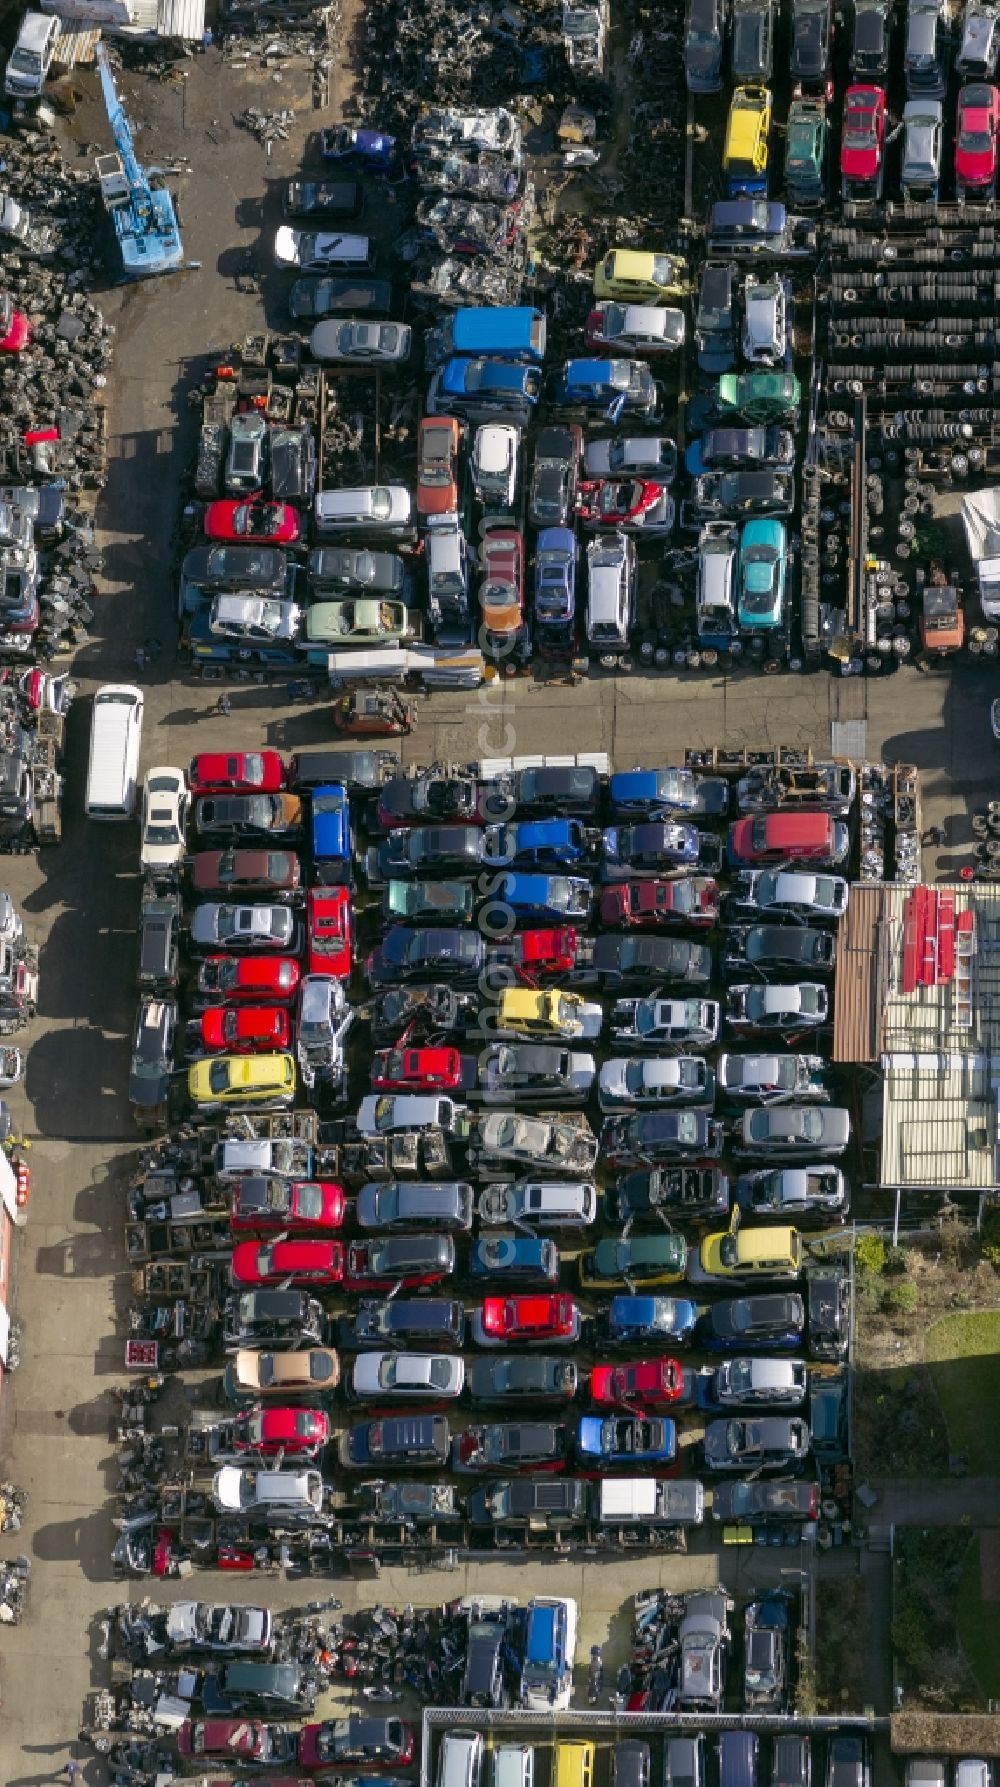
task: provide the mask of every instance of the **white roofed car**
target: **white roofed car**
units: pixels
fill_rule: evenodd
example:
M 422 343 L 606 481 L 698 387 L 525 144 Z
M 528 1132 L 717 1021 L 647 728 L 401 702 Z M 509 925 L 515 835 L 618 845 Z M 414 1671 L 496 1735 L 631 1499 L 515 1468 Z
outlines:
M 823 1220 L 832 1216 L 843 1219 L 849 1207 L 849 1187 L 841 1169 L 829 1163 L 811 1163 L 779 1168 L 767 1168 L 740 1175 L 733 1188 L 733 1201 L 750 1217 L 800 1221 L 803 1216 L 810 1215 Z
M 611 1057 L 601 1068 L 599 1080 L 599 1102 L 602 1110 L 654 1106 L 665 1104 L 712 1104 L 715 1076 L 703 1059 L 694 1056 L 652 1057 Z
M 741 872 L 734 877 L 732 897 L 734 907 L 740 910 L 819 921 L 840 919 L 847 907 L 849 898 L 849 885 L 845 878 L 832 875 L 776 869 Z
M 524 1180 L 519 1182 L 495 1182 L 484 1189 L 480 1196 L 478 1217 L 484 1225 L 510 1223 L 541 1228 L 585 1228 L 595 1221 L 598 1211 L 598 1195 L 595 1183 L 588 1181 L 540 1181 Z
M 280 954 L 293 948 L 298 924 L 296 914 L 286 905 L 239 905 L 210 903 L 196 907 L 191 917 L 190 934 L 192 947 L 199 950 L 264 949 Z
M 740 1356 L 726 1359 L 698 1379 L 698 1402 L 702 1408 L 787 1408 L 800 1406 L 805 1400 L 808 1388 L 808 1370 L 802 1360 L 761 1356 Z
M 395 1132 L 439 1128 L 448 1133 L 454 1131 L 460 1108 L 449 1098 L 423 1094 L 391 1094 L 377 1093 L 364 1097 L 357 1113 L 356 1122 L 359 1133 L 364 1136 L 374 1137 Z
M 677 473 L 678 457 L 676 443 L 667 436 L 618 436 L 591 440 L 586 444 L 584 458 L 584 475 L 588 480 L 632 475 L 667 486 L 673 484 Z
M 312 331 L 309 347 L 311 357 L 317 361 L 358 362 L 383 365 L 400 364 L 408 359 L 411 349 L 412 331 L 408 325 L 387 321 L 364 321 L 353 317 L 320 322 Z
M 281 642 L 295 640 L 301 611 L 295 603 L 252 593 L 222 592 L 214 596 L 209 610 L 208 630 L 215 637 L 246 642 Z
M 273 1640 L 273 1616 L 269 1608 L 191 1601 L 174 1603 L 167 1611 L 166 1629 L 168 1642 L 176 1650 L 195 1650 L 236 1655 L 259 1656 L 269 1654 Z
M 586 327 L 586 345 L 596 350 L 604 349 L 632 356 L 638 354 L 677 353 L 683 348 L 686 335 L 686 319 L 683 311 L 677 308 L 626 304 L 615 301 L 601 302 L 590 312 Z
M 372 244 L 367 236 L 347 235 L 342 232 L 321 232 L 301 230 L 283 224 L 276 231 L 274 246 L 274 262 L 279 267 L 321 272 L 337 270 L 368 269 L 372 264 Z
M 819 1027 L 827 1022 L 829 1013 L 829 998 L 827 989 L 818 983 L 802 982 L 789 985 L 735 984 L 727 990 L 725 1015 L 728 1023 L 735 1028 L 755 1029 L 794 1034 L 799 1031 Z
M 821 1056 L 793 1054 L 722 1053 L 716 1068 L 719 1092 L 728 1098 L 745 1102 L 774 1103 L 790 1098 L 828 1101 L 829 1093 L 823 1084 L 822 1077 L 826 1064 Z
M 185 826 L 189 800 L 185 774 L 182 769 L 171 766 L 158 766 L 147 771 L 144 787 L 140 866 L 143 871 L 167 870 L 178 866 L 185 853 Z
M 346 1381 L 347 1395 L 353 1399 L 373 1402 L 418 1399 L 424 1401 L 451 1400 L 461 1395 L 465 1381 L 465 1365 L 462 1359 L 449 1354 L 380 1351 L 360 1353 L 349 1368 Z
M 220 1512 L 241 1514 L 277 1524 L 285 1524 L 293 1520 L 305 1524 L 315 1523 L 323 1509 L 323 1480 L 320 1472 L 314 1469 L 302 1471 L 263 1470 L 227 1465 L 216 1472 L 213 1479 L 212 1498 Z

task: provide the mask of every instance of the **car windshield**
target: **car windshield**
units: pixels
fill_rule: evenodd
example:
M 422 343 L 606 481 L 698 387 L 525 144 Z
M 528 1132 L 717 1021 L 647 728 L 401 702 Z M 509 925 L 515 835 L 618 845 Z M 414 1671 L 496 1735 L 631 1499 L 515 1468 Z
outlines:
M 213 1093 L 220 1094 L 229 1089 L 230 1083 L 230 1063 L 224 1058 L 212 1062 L 209 1072 L 209 1081 L 210 1089 Z
M 975 130 L 963 127 L 959 137 L 959 146 L 963 151 L 971 153 L 987 153 L 992 149 L 993 139 L 988 131 Z

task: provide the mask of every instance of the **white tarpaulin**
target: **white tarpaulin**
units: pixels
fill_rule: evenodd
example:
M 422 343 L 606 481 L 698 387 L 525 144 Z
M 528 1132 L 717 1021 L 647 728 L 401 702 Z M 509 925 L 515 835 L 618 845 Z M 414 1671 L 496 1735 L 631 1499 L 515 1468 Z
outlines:
M 16 1176 L 6 1155 L 0 1153 L 0 1197 L 12 1221 L 16 1223 L 19 1217 L 16 1193 L 17 1185 Z
M 981 602 L 984 614 L 990 620 L 1000 618 L 1000 487 L 995 486 L 964 496 L 962 503 L 962 517 L 969 553 L 976 567 Z

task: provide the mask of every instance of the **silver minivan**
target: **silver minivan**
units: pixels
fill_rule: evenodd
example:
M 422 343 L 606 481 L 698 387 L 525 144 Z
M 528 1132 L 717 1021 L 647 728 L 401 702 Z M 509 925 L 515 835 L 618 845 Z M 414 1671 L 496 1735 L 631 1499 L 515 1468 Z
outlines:
M 474 1730 L 458 1727 L 445 1732 L 442 1738 L 438 1756 L 437 1787 L 479 1787 L 484 1750 L 484 1740 L 482 1734 Z
M 931 203 L 937 201 L 941 171 L 943 128 L 943 107 L 939 99 L 921 97 L 908 100 L 903 111 L 904 141 L 901 174 L 902 195 L 905 201 Z
M 492 1787 L 533 1787 L 534 1771 L 534 1750 L 532 1745 L 508 1743 L 498 1745 L 493 1753 L 493 1778 Z
M 696 623 L 699 637 L 716 636 L 732 637 L 737 633 L 736 592 L 739 529 L 730 523 L 708 523 L 703 529 L 699 541 L 696 586 Z
M 4 95 L 16 99 L 36 98 L 40 96 L 61 34 L 61 22 L 59 18 L 36 11 L 28 11 L 22 20 L 15 45 L 8 58 L 4 83 Z
M 587 584 L 586 635 L 588 648 L 594 654 L 619 652 L 627 649 L 636 614 L 637 592 L 637 554 L 634 542 L 621 532 L 600 535 L 589 544 L 587 550 Z
M 413 507 L 410 491 L 404 485 L 386 484 L 324 490 L 314 497 L 313 516 L 317 539 L 345 537 L 356 534 L 370 537 L 415 538 Z

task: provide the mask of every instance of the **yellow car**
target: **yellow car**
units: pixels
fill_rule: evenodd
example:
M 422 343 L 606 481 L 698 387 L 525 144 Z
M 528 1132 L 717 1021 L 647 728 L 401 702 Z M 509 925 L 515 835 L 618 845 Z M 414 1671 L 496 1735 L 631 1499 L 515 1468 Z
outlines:
M 689 289 L 688 265 L 681 257 L 662 252 L 615 248 L 605 255 L 596 268 L 593 285 L 595 299 L 617 299 L 635 304 L 667 303 L 683 297 Z
M 196 1062 L 189 1068 L 187 1085 L 190 1101 L 201 1109 L 236 1106 L 265 1110 L 290 1106 L 294 1102 L 297 1080 L 296 1059 L 288 1053 L 254 1055 L 214 1056 Z
M 593 1039 L 599 1036 L 603 1018 L 602 1005 L 588 1002 L 576 994 L 555 989 L 543 991 L 506 989 L 500 997 L 495 1027 L 496 1034 L 516 1037 L 573 1040 L 584 1038 Z
M 698 1278 L 747 1283 L 794 1279 L 802 1272 L 802 1247 L 799 1232 L 791 1226 L 740 1227 L 736 1232 L 727 1231 L 710 1234 L 701 1243 L 698 1258 Z
M 751 194 L 766 191 L 768 156 L 768 142 L 772 117 L 772 101 L 770 91 L 764 86 L 739 86 L 734 90 L 729 111 L 723 157 L 723 166 L 730 192 Z

